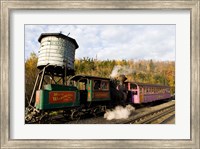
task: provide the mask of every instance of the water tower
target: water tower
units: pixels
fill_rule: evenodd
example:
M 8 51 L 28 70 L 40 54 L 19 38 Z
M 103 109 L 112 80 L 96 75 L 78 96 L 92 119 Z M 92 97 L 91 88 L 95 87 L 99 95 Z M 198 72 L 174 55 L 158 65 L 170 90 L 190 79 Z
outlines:
M 37 65 L 38 69 L 43 69 L 48 64 L 49 64 L 48 69 L 45 70 L 48 71 L 52 71 L 58 73 L 63 73 L 64 69 L 62 68 L 66 67 L 68 76 L 69 75 L 72 74 L 73 76 L 74 70 L 75 51 L 78 47 L 78 45 L 75 39 L 72 38 L 64 35 L 60 33 L 45 33 L 41 34 L 38 40 L 40 43 L 40 47 L 38 53 L 38 61 Z
M 72 38 L 61 33 L 42 33 L 39 38 L 38 40 L 40 43 L 40 47 L 38 53 L 38 59 L 37 68 L 40 70 L 37 76 L 32 94 L 30 101 L 30 105 L 37 87 L 39 91 L 42 87 L 44 82 L 54 84 L 58 84 L 62 81 L 63 84 L 67 83 L 66 82 L 66 76 L 74 75 L 74 70 L 75 52 L 78 47 L 79 47 L 75 39 Z

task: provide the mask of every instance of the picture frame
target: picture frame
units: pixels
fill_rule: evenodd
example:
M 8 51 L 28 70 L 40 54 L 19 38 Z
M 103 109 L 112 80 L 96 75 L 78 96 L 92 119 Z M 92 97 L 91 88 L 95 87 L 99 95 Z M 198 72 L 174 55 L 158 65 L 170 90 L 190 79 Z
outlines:
M 98 1 L 37 1 L 32 0 L 28 1 L 15 0 L 17 1 L 1 1 L 1 72 L 1 91 L 1 115 L 0 119 L 1 123 L 1 148 L 47 148 L 200 148 L 200 140 L 199 136 L 200 132 L 200 117 L 199 113 L 200 85 L 199 87 L 200 77 L 199 71 L 200 65 L 200 57 L 199 29 L 200 23 L 199 0 L 191 1 L 184 0 L 182 1 L 104 1 L 106 0 Z M 191 103 L 190 118 L 191 116 L 190 124 L 191 126 L 190 131 L 191 137 L 187 140 L 125 140 L 108 140 L 104 139 L 98 140 L 48 140 L 44 139 L 40 140 L 18 140 L 10 139 L 9 135 L 10 133 L 10 84 L 11 86 L 9 76 L 11 75 L 10 64 L 10 40 L 11 36 L 10 29 L 10 16 L 11 10 L 31 10 L 35 9 L 42 10 L 56 10 L 71 9 L 78 10 L 82 9 L 87 10 L 87 9 L 92 10 L 100 9 L 101 10 L 109 10 L 116 9 L 124 10 L 128 9 L 143 10 L 190 10 L 191 22 L 191 43 L 190 48 L 191 57 L 190 64 L 191 68 L 190 73 L 190 82 L 191 88 L 190 97 Z

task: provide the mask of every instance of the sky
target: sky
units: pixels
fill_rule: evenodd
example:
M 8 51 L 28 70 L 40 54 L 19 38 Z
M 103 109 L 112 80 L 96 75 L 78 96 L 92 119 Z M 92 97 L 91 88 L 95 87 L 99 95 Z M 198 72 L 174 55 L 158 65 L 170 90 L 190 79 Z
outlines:
M 80 59 L 84 57 L 95 58 L 99 60 L 136 60 L 140 60 L 144 59 L 146 60 L 171 61 L 175 61 L 175 47 L 176 29 L 176 25 L 25 25 L 25 60 L 29 57 L 31 52 L 35 52 L 37 55 L 40 45 L 38 41 L 39 36 L 43 33 L 57 33 L 62 32 L 62 34 L 68 35 L 68 33 L 70 37 L 75 39 L 79 46 L 79 47 L 76 51 L 75 58 Z

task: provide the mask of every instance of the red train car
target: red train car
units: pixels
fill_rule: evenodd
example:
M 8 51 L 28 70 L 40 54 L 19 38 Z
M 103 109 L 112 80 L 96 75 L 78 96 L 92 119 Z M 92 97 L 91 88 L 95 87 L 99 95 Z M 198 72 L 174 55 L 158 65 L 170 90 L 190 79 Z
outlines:
M 129 93 L 128 96 L 129 99 L 132 103 L 137 104 L 146 103 L 158 100 L 161 100 L 171 98 L 170 89 L 170 87 L 168 86 L 158 85 L 150 84 L 138 83 L 130 82 L 126 82 L 126 87 Z

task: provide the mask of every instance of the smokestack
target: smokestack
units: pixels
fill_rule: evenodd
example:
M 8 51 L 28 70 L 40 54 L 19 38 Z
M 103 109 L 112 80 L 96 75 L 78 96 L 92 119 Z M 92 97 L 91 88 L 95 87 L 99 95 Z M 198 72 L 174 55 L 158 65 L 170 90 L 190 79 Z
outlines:
M 127 80 L 126 76 L 123 74 L 121 75 L 119 75 L 118 80 L 120 81 L 120 85 L 122 85 L 124 82 L 125 81 Z

